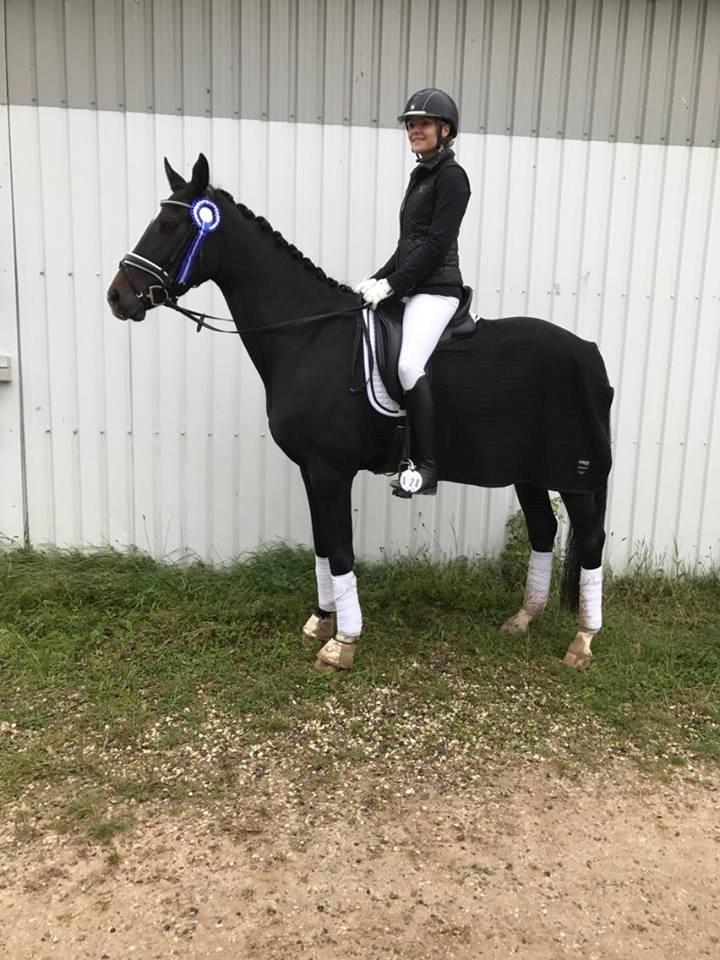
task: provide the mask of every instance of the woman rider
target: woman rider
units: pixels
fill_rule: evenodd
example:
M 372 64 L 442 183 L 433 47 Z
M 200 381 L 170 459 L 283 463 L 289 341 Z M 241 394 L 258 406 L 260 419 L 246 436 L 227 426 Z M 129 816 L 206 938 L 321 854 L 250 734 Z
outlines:
M 458 132 L 458 109 L 452 98 L 442 90 L 427 87 L 411 96 L 398 120 L 405 124 L 411 149 L 416 155 L 417 165 L 412 172 L 400 211 L 400 236 L 395 253 L 375 274 L 354 288 L 372 308 L 392 294 L 405 300 L 402 343 L 399 361 L 399 378 L 405 394 L 405 404 L 415 446 L 415 466 L 423 480 L 416 493 L 435 494 L 437 487 L 432 390 L 424 369 L 443 331 L 457 309 L 463 285 L 459 264 L 457 237 L 471 192 L 467 175 L 455 159 L 451 146 Z M 394 480 L 394 494 L 409 497 Z

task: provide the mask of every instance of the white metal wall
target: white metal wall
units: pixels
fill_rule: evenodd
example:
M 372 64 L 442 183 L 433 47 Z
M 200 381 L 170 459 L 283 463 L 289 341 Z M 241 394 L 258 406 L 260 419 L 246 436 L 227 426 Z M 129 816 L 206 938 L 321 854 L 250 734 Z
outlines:
M 239 341 L 202 333 L 168 310 L 130 327 L 112 318 L 103 297 L 120 255 L 136 241 L 166 191 L 161 156 L 188 172 L 200 149 L 209 156 L 213 181 L 268 219 L 311 258 L 339 280 L 355 280 L 385 260 L 396 240 L 397 209 L 412 162 L 400 131 L 360 127 L 169 116 L 14 105 L 10 106 L 30 537 L 35 544 L 138 546 L 164 558 L 195 554 L 218 562 L 277 538 L 310 543 L 309 523 L 299 476 L 267 434 L 262 386 Z M 720 211 L 716 149 L 465 134 L 458 141 L 458 156 L 470 175 L 474 193 L 461 236 L 461 258 L 466 280 L 476 289 L 475 309 L 486 317 L 529 313 L 552 320 L 599 344 L 617 392 L 613 418 L 615 463 L 610 497 L 608 560 L 619 570 L 641 545 L 691 563 L 710 561 L 720 552 L 720 441 L 715 437 L 719 408 Z M 479 491 L 445 484 L 435 502 L 399 503 L 388 496 L 382 478 L 364 477 L 355 485 L 356 547 L 361 556 L 427 545 L 437 553 L 493 552 L 501 546 L 506 515 L 515 505 L 509 490 Z M 190 299 L 219 313 L 225 307 L 217 293 L 202 290 Z

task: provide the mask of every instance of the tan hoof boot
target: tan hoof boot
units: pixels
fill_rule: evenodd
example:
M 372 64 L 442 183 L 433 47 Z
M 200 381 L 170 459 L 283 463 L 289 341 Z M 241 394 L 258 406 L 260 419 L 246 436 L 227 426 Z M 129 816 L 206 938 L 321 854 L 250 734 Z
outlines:
M 319 641 L 324 643 L 333 638 L 334 632 L 334 619 L 332 615 L 328 617 L 320 617 L 313 613 L 303 627 L 303 634 L 306 639 L 315 641 Z
M 517 613 L 504 622 L 501 628 L 501 632 L 511 636 L 519 636 L 527 633 L 529 625 L 533 618 L 523 607 Z
M 568 666 L 575 669 L 587 669 L 592 662 L 591 643 L 595 633 L 582 631 L 578 631 L 562 661 Z
M 322 671 L 333 671 L 351 668 L 353 661 L 356 641 L 359 637 L 351 637 L 338 633 L 336 637 L 328 641 L 318 653 L 315 663 L 315 668 Z

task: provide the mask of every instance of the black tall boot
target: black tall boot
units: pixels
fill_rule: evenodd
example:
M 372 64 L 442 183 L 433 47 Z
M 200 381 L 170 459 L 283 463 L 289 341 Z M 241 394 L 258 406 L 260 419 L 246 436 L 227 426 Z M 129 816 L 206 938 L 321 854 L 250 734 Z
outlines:
M 393 483 L 393 493 L 404 498 L 415 493 L 433 495 L 437 493 L 437 466 L 435 456 L 435 426 L 434 409 L 431 385 L 425 374 L 418 379 L 413 388 L 405 393 L 405 403 L 408 420 L 408 427 L 411 431 L 414 443 L 415 469 L 421 476 L 422 482 L 419 488 L 410 492 L 403 491 L 398 481 Z

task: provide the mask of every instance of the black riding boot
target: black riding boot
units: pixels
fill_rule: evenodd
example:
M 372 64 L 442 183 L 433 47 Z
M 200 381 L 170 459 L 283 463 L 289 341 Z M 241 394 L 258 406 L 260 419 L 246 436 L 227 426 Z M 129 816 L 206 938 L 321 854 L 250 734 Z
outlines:
M 414 444 L 415 468 L 422 476 L 422 484 L 418 489 L 409 493 L 401 489 L 398 481 L 393 483 L 393 494 L 403 497 L 410 496 L 414 493 L 433 495 L 437 493 L 437 466 L 435 458 L 435 435 L 434 409 L 431 385 L 426 375 L 422 375 L 416 382 L 413 388 L 405 393 L 405 403 L 408 421 L 408 427 L 412 432 Z

